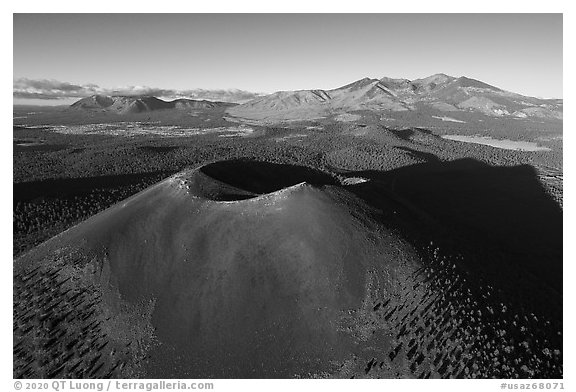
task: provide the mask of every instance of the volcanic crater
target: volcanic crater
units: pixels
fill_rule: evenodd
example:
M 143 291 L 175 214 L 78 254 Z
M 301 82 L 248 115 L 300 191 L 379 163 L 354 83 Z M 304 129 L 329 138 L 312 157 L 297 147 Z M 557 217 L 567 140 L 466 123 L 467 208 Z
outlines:
M 470 278 L 461 255 L 444 253 L 436 245 L 417 246 L 394 228 L 394 222 L 409 222 L 424 235 L 423 226 L 379 185 L 378 180 L 342 185 L 333 175 L 307 167 L 249 160 L 217 161 L 176 174 L 69 229 L 14 261 L 14 333 L 15 377 L 205 378 L 294 377 L 500 377 L 553 376 L 561 373 L 561 336 L 546 339 L 559 325 L 508 302 L 494 286 Z

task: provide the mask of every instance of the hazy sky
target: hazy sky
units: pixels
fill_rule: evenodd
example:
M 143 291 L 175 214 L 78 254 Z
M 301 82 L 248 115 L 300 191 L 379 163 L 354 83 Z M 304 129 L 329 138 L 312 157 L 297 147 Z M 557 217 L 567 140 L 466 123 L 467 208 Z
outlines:
M 220 89 L 239 89 L 254 92 L 319 88 L 326 89 L 335 88 L 364 77 L 380 78 L 384 76 L 414 79 L 438 73 L 475 78 L 504 89 L 532 96 L 562 98 L 562 14 L 228 14 L 81 14 L 15 14 L 14 19 L 14 80 L 22 89 L 39 92 L 46 80 L 74 85 L 93 84 L 95 89 L 110 89 L 131 86 L 144 86 L 169 90 Z M 32 102 L 25 99 L 15 99 L 15 103 Z

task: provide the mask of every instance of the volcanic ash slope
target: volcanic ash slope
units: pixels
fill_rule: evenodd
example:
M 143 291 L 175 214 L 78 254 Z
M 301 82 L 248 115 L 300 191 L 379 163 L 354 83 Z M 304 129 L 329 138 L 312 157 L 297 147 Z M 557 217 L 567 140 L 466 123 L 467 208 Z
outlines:
M 336 372 L 374 337 L 366 331 L 367 312 L 372 310 L 376 298 L 383 297 L 401 302 L 401 281 L 418 267 L 413 249 L 371 220 L 368 207 L 345 191 L 328 183 L 312 185 L 319 177 L 293 176 L 283 188 L 262 195 L 266 180 L 262 170 L 246 174 L 241 188 L 208 176 L 206 168 L 176 175 L 95 216 L 35 249 L 16 262 L 15 281 L 34 279 L 34 274 L 49 269 L 45 261 L 52 258 L 61 270 L 52 272 L 60 283 L 66 275 L 73 278 L 60 285 L 84 286 L 98 293 L 92 307 L 97 310 L 86 320 L 97 319 L 100 330 L 93 338 L 105 344 L 102 357 L 93 364 L 83 363 L 88 369 L 84 375 L 103 376 L 119 361 L 133 364 L 127 367 L 135 376 L 192 377 L 283 377 L 325 375 Z M 92 327 L 80 325 L 61 332 L 61 342 L 50 346 L 55 358 L 49 358 L 44 367 L 34 367 L 31 374 L 49 376 L 47 369 L 58 368 L 58 352 Z M 18 293 L 23 298 L 33 296 L 23 287 Z M 64 364 L 60 374 L 76 374 Z M 100 363 L 102 373 L 87 373 Z M 381 349 L 390 348 L 391 342 L 385 337 Z M 111 349 L 123 353 L 121 358 L 108 354 Z M 82 316 L 69 319 L 70 324 L 78 323 Z M 29 341 L 15 333 L 27 345 Z

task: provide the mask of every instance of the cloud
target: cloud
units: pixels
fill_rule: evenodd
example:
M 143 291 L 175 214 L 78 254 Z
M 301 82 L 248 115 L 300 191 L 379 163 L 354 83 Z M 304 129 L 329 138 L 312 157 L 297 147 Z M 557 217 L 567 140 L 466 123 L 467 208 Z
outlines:
M 256 93 L 235 89 L 200 89 L 180 90 L 153 88 L 145 86 L 130 86 L 114 88 L 104 88 L 94 84 L 76 84 L 49 79 L 36 79 L 20 78 L 13 81 L 13 97 L 19 99 L 30 99 L 53 100 L 76 98 L 78 99 L 97 94 L 102 95 L 145 96 L 153 96 L 166 99 L 175 99 L 179 98 L 200 99 L 240 103 L 245 102 L 263 95 Z
M 76 98 L 80 98 L 98 93 L 99 87 L 93 84 L 83 85 L 79 85 L 53 80 L 20 78 L 13 81 L 13 98 L 51 99 Z

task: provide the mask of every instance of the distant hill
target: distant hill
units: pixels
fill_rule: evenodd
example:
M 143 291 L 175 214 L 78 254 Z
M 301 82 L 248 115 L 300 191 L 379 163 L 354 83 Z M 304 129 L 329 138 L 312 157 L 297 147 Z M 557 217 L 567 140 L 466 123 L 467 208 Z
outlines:
M 494 117 L 531 118 L 561 120 L 563 115 L 562 100 L 533 98 L 506 91 L 483 82 L 465 77 L 458 78 L 442 74 L 436 74 L 425 78 L 413 80 L 388 78 L 376 79 L 365 78 L 333 90 L 306 90 L 277 92 L 228 109 L 228 113 L 237 117 L 260 120 L 288 120 L 321 118 L 331 114 L 357 110 L 392 111 L 410 111 L 418 113 L 425 109 L 442 112 L 472 112 Z
M 120 114 L 138 113 L 169 109 L 203 109 L 233 106 L 234 104 L 223 102 L 215 102 L 203 100 L 179 99 L 171 101 L 165 101 L 152 96 L 114 96 L 94 95 L 89 97 L 83 98 L 71 105 L 72 109 L 104 111 Z

